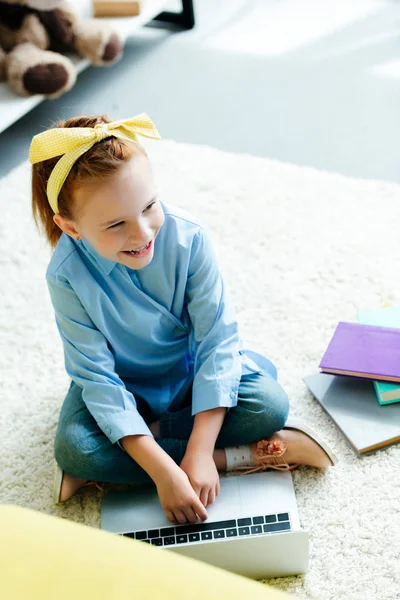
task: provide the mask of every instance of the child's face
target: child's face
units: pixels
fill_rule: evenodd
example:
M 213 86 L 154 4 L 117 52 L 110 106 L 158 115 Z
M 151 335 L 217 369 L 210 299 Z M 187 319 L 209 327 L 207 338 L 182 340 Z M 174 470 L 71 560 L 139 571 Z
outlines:
M 77 217 L 71 231 L 65 231 L 74 237 L 84 237 L 101 256 L 135 269 L 141 269 L 151 262 L 154 252 L 154 241 L 165 219 L 163 210 L 157 196 L 157 192 L 147 156 L 137 155 L 118 169 L 116 173 L 100 181 L 85 183 L 74 191 L 74 204 Z

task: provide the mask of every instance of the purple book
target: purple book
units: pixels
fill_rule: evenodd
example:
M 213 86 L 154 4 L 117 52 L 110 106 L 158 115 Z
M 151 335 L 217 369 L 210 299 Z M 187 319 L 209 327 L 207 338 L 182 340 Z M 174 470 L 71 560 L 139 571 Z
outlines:
M 339 322 L 337 327 L 319 366 L 322 372 L 338 375 L 343 375 L 395 382 L 400 382 L 400 329 L 367 325 L 357 323 Z

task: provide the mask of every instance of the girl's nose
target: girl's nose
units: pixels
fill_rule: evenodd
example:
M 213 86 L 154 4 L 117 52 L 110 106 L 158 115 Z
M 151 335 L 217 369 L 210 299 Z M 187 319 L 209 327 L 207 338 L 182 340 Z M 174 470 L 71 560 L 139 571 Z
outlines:
M 139 224 L 131 227 L 129 234 L 129 239 L 133 246 L 138 247 L 142 246 L 146 244 L 150 241 L 152 237 L 150 228 L 144 224 Z

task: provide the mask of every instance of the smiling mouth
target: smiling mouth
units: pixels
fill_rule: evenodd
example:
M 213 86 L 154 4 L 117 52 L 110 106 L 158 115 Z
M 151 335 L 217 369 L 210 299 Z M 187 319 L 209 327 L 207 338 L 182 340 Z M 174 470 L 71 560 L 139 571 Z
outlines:
M 152 241 L 151 241 L 146 245 L 141 247 L 140 249 L 136 250 L 124 250 L 121 252 L 127 253 L 125 254 L 137 256 L 144 253 L 145 252 L 150 248 Z

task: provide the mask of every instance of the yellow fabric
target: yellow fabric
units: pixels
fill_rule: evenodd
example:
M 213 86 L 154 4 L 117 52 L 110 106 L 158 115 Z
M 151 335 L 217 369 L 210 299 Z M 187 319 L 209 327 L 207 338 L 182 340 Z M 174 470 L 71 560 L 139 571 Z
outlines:
M 0 508 L 0 529 L 1 533 L 0 556 L 0 598 L 10 600 L 65 600 L 94 598 L 98 600 L 244 600 L 289 600 L 290 596 L 264 585 L 159 548 L 63 519 L 21 507 L 2 504 Z
M 49 178 L 47 186 L 47 196 L 54 213 L 58 213 L 58 195 L 74 163 L 82 155 L 96 143 L 108 137 L 112 136 L 131 141 L 137 141 L 137 135 L 154 139 L 160 139 L 159 133 L 150 119 L 144 112 L 130 119 L 115 121 L 111 123 L 97 125 L 93 128 L 78 127 L 74 128 L 53 128 L 36 135 L 32 140 L 30 148 L 29 160 L 33 164 L 63 155 L 54 168 Z

